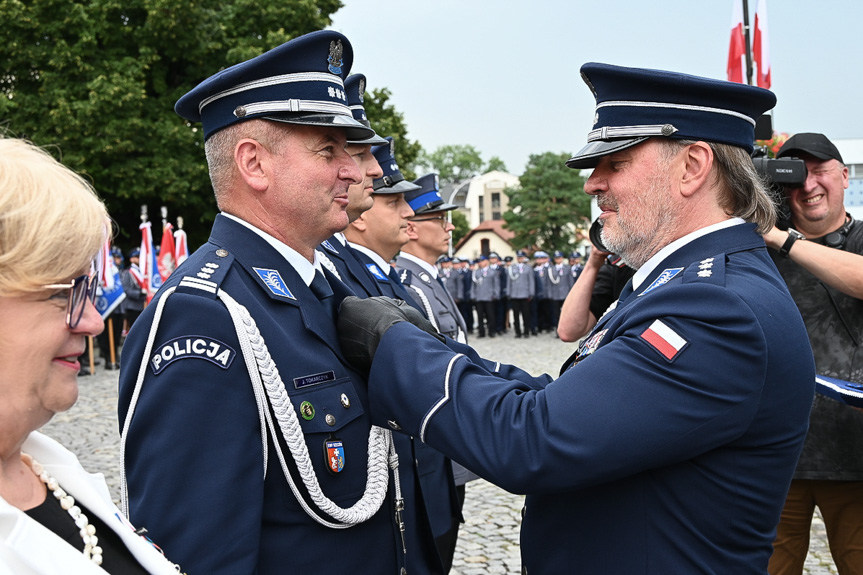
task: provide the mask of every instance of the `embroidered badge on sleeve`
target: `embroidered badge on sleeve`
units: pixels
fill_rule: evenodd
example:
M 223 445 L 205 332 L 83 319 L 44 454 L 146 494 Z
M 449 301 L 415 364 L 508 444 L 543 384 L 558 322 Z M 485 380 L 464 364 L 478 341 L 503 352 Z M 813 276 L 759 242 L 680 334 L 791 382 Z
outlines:
M 678 333 L 659 320 L 656 320 L 639 336 L 669 361 L 672 361 L 688 343 L 685 339 L 681 337 Z

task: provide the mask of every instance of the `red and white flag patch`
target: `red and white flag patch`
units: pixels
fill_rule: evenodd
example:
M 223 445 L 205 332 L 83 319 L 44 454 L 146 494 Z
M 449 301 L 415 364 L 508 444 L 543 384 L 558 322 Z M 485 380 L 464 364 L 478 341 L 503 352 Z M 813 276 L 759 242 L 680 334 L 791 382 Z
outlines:
M 659 320 L 656 320 L 639 336 L 670 361 L 674 359 L 687 344 L 688 342 L 672 329 Z

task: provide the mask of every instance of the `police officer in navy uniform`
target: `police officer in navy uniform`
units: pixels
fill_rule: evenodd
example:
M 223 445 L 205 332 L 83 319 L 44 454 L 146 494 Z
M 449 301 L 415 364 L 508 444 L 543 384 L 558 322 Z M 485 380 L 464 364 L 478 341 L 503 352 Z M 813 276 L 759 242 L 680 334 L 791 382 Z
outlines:
M 462 282 L 461 295 L 461 299 L 457 301 L 458 307 L 465 321 L 468 334 L 472 334 L 474 329 L 474 321 L 473 302 L 472 279 L 471 260 L 465 259 L 461 261 L 458 270 L 459 278 Z
M 532 335 L 538 335 L 538 332 L 548 331 L 550 322 L 550 316 L 548 295 L 549 291 L 547 276 L 548 260 L 549 256 L 546 252 L 540 250 L 533 253 L 534 261 L 535 297 L 532 301 L 532 318 L 531 331 Z
M 696 573 L 764 574 L 776 525 L 802 444 L 814 391 L 814 364 L 802 318 L 769 256 L 762 235 L 775 221 L 774 207 L 751 161 L 755 119 L 776 103 L 773 93 L 756 87 L 662 71 L 586 63 L 581 70 L 598 103 L 587 146 L 566 163 L 572 168 L 594 168 L 584 188 L 602 209 L 602 242 L 638 271 L 616 302 L 565 364 L 559 377 L 531 377 L 512 366 L 490 364 L 467 347 L 429 335 L 420 317 L 410 317 L 384 300 L 343 300 L 338 325 L 343 348 L 361 370 L 369 370 L 372 420 L 391 421 L 512 493 L 528 493 L 522 521 L 521 550 L 524 571 L 533 575 L 567 573 L 687 574 Z M 393 364 L 407 354 L 413 361 Z
M 440 193 L 438 175 L 433 173 L 421 177 L 414 181 L 421 189 L 406 193 L 405 197 L 415 214 L 410 220 L 407 229 L 409 240 L 402 248 L 395 260 L 395 266 L 408 293 L 415 301 L 416 306 L 422 309 L 438 332 L 462 343 L 466 343 L 466 327 L 454 299 L 448 291 L 434 263 L 448 249 L 450 234 L 454 228 L 446 214 L 458 206 L 445 203 Z M 458 508 L 450 517 L 450 524 L 447 530 L 436 533 L 436 539 L 446 572 L 450 570 L 454 556 L 465 493 L 465 483 L 479 477 L 457 463 L 452 461 L 453 478 L 458 498 Z
M 495 252 L 489 253 L 489 268 L 497 274 L 498 278 L 498 292 L 497 297 L 494 301 L 495 335 L 501 335 L 507 331 L 507 312 L 506 273 L 505 266 L 499 255 Z
M 177 101 L 176 112 L 190 122 L 202 122 L 207 156 L 219 210 L 209 240 L 171 275 L 129 333 L 121 362 L 119 409 L 126 500 L 130 517 L 160 539 L 189 573 L 223 574 L 304 572 L 405 573 L 407 564 L 433 565 L 438 560 L 429 533 L 420 533 L 422 510 L 413 465 L 398 465 L 389 430 L 371 425 L 365 386 L 340 351 L 334 321 L 338 300 L 349 292 L 314 255 L 316 246 L 347 225 L 348 187 L 364 179 L 345 147 L 348 139 L 359 141 L 373 136 L 373 131 L 351 117 L 343 86 L 354 56 L 349 41 L 336 31 L 321 31 L 299 37 L 260 56 L 218 72 Z
M 373 206 L 372 196 L 374 181 L 383 176 L 383 171 L 372 151 L 372 147 L 386 144 L 390 141 L 374 133 L 372 137 L 356 141 L 349 140 L 346 150 L 354 159 L 360 169 L 363 179 L 360 183 L 352 185 L 348 188 L 348 204 L 345 210 L 350 223 Z M 318 248 L 318 255 L 323 265 L 353 291 L 356 295 L 360 295 L 368 290 L 368 286 L 373 285 L 363 267 L 356 261 L 347 243 L 343 232 L 339 231 L 323 242 Z M 364 97 L 367 78 L 362 74 L 352 74 L 345 81 L 345 89 L 348 105 L 355 120 L 366 126 L 370 127 L 364 108 Z M 379 291 L 372 295 L 381 295 Z
M 408 183 L 392 177 L 398 169 L 395 161 L 388 158 L 393 152 L 392 146 L 388 143 L 372 149 L 381 166 L 387 166 L 386 175 L 380 179 L 383 186 L 375 186 L 372 196 L 374 205 L 349 224 L 344 233 L 353 254 L 367 271 L 368 279 L 374 283 L 374 289 L 384 295 L 414 304 L 418 311 L 425 312 L 424 308 L 416 304 L 401 280 L 400 274 L 390 263 L 408 240 L 408 219 L 415 215 L 405 198 Z M 398 445 L 399 455 L 416 465 L 427 524 L 435 539 L 444 535 L 452 528 L 453 521 L 461 518 L 450 461 L 440 453 L 417 441 L 412 441 L 412 454 L 405 453 L 409 448 Z M 440 563 L 434 563 L 432 572 L 440 572 Z M 376 295 L 372 290 L 360 296 L 364 297 Z M 409 566 L 409 571 L 416 572 L 419 566 Z M 415 181 L 408 189 L 421 187 Z M 396 183 L 392 187 L 386 183 Z

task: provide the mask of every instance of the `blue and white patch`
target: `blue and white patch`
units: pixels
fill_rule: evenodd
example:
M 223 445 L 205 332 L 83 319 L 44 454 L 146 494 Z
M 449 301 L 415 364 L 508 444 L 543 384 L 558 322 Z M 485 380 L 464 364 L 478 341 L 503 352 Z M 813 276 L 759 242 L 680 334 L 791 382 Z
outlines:
M 365 265 L 373 277 L 380 281 L 389 281 L 389 277 L 381 271 L 375 263 L 369 263 Z
M 325 240 L 321 245 L 328 250 L 335 254 L 339 253 L 332 245 L 328 240 Z
M 192 358 L 203 359 L 212 363 L 223 369 L 228 369 L 236 355 L 236 351 L 225 343 L 208 337 L 200 336 L 182 336 L 170 340 L 157 349 L 151 358 L 150 363 L 153 374 L 157 375 L 161 372 L 170 364 L 178 360 Z
M 654 282 L 638 295 L 640 296 L 644 295 L 653 290 L 667 283 L 677 275 L 685 268 L 679 267 L 677 268 L 673 268 L 665 269 Z
M 253 267 L 253 269 L 263 281 L 273 294 L 295 300 L 297 299 L 290 291 L 280 274 L 277 270 L 259 268 Z

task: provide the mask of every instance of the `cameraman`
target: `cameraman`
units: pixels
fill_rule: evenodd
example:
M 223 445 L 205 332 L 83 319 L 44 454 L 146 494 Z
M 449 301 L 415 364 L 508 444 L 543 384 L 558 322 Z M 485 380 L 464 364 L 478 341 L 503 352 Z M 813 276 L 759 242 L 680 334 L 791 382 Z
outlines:
M 790 227 L 786 232 L 775 227 L 764 236 L 772 256 L 806 323 L 818 374 L 863 384 L 863 352 L 859 349 L 863 334 L 863 226 L 847 214 L 844 205 L 844 191 L 849 185 L 848 171 L 835 145 L 822 134 L 801 133 L 789 138 L 776 157 L 794 157 L 804 160 L 808 174 L 802 186 L 785 188 L 787 204 L 790 210 Z M 832 556 L 840 574 L 863 574 L 863 413 L 817 393 L 810 416 L 809 429 L 781 517 L 768 570 L 771 575 L 801 574 L 808 551 L 811 520 L 816 505 L 824 520 Z

